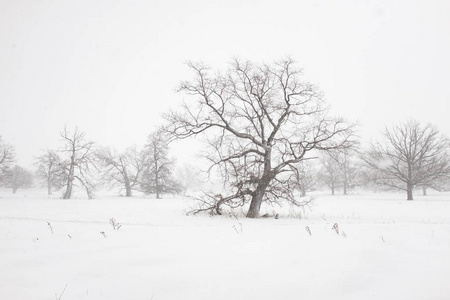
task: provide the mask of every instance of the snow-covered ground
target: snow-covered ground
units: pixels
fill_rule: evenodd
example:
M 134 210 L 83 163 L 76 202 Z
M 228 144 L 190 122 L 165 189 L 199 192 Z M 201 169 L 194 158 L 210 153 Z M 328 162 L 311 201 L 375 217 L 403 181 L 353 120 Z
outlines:
M 364 194 L 345 196 L 318 196 L 311 210 L 302 211 L 289 208 L 265 207 L 264 212 L 281 212 L 281 218 L 251 219 L 230 216 L 212 217 L 206 215 L 186 216 L 185 211 L 190 207 L 185 199 L 156 199 L 105 197 L 93 200 L 77 199 L 72 200 L 48 199 L 42 195 L 24 192 L 14 197 L 5 191 L 0 194 L 0 299 L 60 299 L 64 300 L 93 299 L 271 299 L 374 299 L 417 300 L 450 299 L 450 194 L 436 194 L 406 202 L 404 194 Z M 123 226 L 116 231 L 109 222 L 112 217 Z M 335 223 L 339 226 L 339 234 L 332 228 Z

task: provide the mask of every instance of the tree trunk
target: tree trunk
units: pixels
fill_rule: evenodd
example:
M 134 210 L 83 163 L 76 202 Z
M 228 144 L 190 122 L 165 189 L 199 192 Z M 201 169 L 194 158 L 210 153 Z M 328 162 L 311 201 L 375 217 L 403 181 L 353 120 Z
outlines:
M 258 218 L 259 216 L 259 212 L 261 208 L 261 205 L 263 201 L 266 190 L 272 178 L 266 175 L 261 178 L 261 181 L 256 188 L 256 189 L 252 196 L 252 201 L 250 202 L 250 206 L 247 213 L 247 218 Z
M 246 216 L 248 218 L 258 218 L 259 216 L 260 209 L 263 199 L 267 185 L 263 186 L 259 185 L 256 190 L 252 197 L 252 198 L 248 212 Z
M 18 189 L 17 187 L 13 187 L 13 194 L 17 194 L 16 193 Z
M 407 200 L 413 200 L 413 189 L 414 185 L 412 183 L 412 165 L 410 161 L 408 159 L 408 169 L 407 192 Z
M 127 174 L 125 170 L 124 171 L 124 177 L 126 193 L 126 197 L 132 197 L 132 191 L 130 181 Z
M 249 209 L 246 217 L 251 218 L 258 218 L 259 216 L 260 209 L 266 190 L 270 183 L 273 178 L 271 174 L 271 148 L 267 148 L 264 158 L 264 169 L 263 174 L 254 193 L 253 193 Z
M 155 185 L 156 199 L 161 199 L 160 193 L 159 180 L 159 176 L 158 161 L 159 160 L 155 159 Z
M 70 199 L 71 197 L 73 185 L 73 177 L 71 178 L 69 177 L 66 188 L 66 191 L 63 197 L 63 199 Z
M 334 197 L 335 194 L 335 190 L 334 181 L 331 185 L 331 192 Z
M 407 200 L 413 200 L 413 185 L 411 184 L 407 184 Z
M 51 185 L 49 183 L 47 187 L 48 189 L 48 195 L 52 195 Z
M 302 186 L 300 189 L 300 197 L 305 197 L 306 195 L 306 188 Z
M 122 171 L 121 173 L 123 177 L 125 186 L 125 197 L 133 197 L 133 195 L 131 192 L 131 186 L 130 179 L 128 176 L 128 172 L 124 165 L 123 167 L 123 163 L 121 160 L 122 164 Z
M 423 196 L 427 196 L 427 187 L 424 187 L 422 188 L 423 192 Z
M 132 191 L 130 185 L 128 184 L 130 183 L 126 184 L 126 197 L 132 197 Z
M 74 164 L 75 156 L 75 150 L 72 150 L 71 162 L 69 170 L 68 179 L 66 189 L 66 191 L 63 197 L 63 199 L 70 199 L 71 197 L 73 185 L 74 176 L 75 168 Z
M 343 186 L 343 193 L 344 195 L 348 195 L 348 185 L 347 180 L 345 180 Z

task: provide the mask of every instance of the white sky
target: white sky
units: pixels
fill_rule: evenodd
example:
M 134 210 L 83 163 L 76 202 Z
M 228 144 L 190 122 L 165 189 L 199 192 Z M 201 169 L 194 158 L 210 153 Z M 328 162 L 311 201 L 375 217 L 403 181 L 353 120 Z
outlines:
M 270 62 L 289 54 L 304 67 L 306 78 L 320 86 L 335 113 L 361 123 L 361 135 L 366 139 L 373 137 L 387 125 L 413 118 L 438 125 L 442 132 L 450 135 L 449 103 L 450 99 L 450 0 L 345 1 L 265 1 L 249 0 L 162 1 L 72 0 L 0 0 L 0 133 L 4 141 L 15 146 L 19 165 L 30 166 L 34 158 L 45 149 L 58 147 L 59 134 L 66 124 L 69 129 L 77 126 L 98 144 L 122 149 L 133 144 L 143 145 L 147 137 L 161 122 L 160 114 L 183 98 L 174 91 L 180 81 L 191 78 L 184 63 L 188 60 L 203 61 L 212 66 L 221 68 L 234 57 Z M 180 153 L 185 149 L 173 149 L 173 153 Z

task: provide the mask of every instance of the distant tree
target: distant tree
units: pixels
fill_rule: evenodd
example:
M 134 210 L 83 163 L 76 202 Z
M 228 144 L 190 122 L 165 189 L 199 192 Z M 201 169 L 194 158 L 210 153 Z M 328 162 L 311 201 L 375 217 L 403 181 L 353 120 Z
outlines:
M 444 176 L 440 178 L 435 180 L 432 182 L 427 184 L 421 185 L 422 191 L 423 196 L 427 196 L 427 193 L 428 189 L 432 189 L 440 192 L 445 191 L 449 191 L 450 189 L 450 175 L 448 176 Z
M 198 186 L 197 187 L 203 183 L 201 171 L 196 167 L 191 164 L 187 163 L 185 163 L 177 169 L 176 174 L 177 181 L 179 182 L 182 188 L 182 191 L 183 195 L 186 195 L 188 191 L 196 186 Z
M 210 198 L 229 206 L 250 204 L 247 217 L 258 218 L 262 202 L 279 203 L 282 199 L 297 205 L 303 205 L 304 201 L 298 201 L 294 194 L 292 175 L 297 165 L 305 159 L 310 152 L 346 147 L 351 144 L 354 126 L 341 119 L 329 117 L 321 94 L 316 87 L 303 80 L 301 71 L 292 59 L 288 58 L 271 64 L 255 64 L 249 61 L 234 60 L 228 70 L 224 73 L 214 72 L 213 76 L 203 64 L 190 63 L 189 66 L 195 75 L 193 82 L 183 82 L 179 90 L 194 98 L 194 103 L 184 104 L 179 112 L 172 112 L 165 116 L 168 123 L 167 131 L 175 138 L 182 139 L 205 133 L 210 150 L 206 156 L 211 163 L 211 170 L 217 170 L 221 175 L 227 196 L 216 197 L 212 194 Z
M 144 154 L 136 149 L 136 147 L 130 147 L 122 153 L 117 153 L 117 151 L 106 148 L 102 148 L 97 151 L 96 154 L 97 159 L 101 168 L 102 179 L 105 184 L 112 186 L 119 186 L 120 188 L 125 190 L 125 197 L 132 197 L 132 190 L 139 189 L 139 185 L 142 174 L 146 166 Z
M 5 176 L 10 169 L 11 169 L 13 164 L 15 161 L 15 152 L 14 147 L 8 144 L 4 143 L 0 135 L 0 183 L 1 183 L 5 180 Z
M 51 150 L 47 150 L 46 153 L 38 157 L 37 158 L 35 164 L 37 168 L 36 173 L 35 172 L 37 178 L 40 179 L 47 189 L 48 195 L 52 195 L 52 191 L 61 189 L 64 185 L 65 181 L 65 175 L 64 170 L 61 166 L 61 160 L 57 153 Z
M 321 162 L 322 166 L 320 170 L 320 177 L 323 183 L 330 188 L 333 197 L 337 188 L 341 186 L 342 180 L 342 173 L 338 163 L 328 152 L 321 157 Z
M 384 132 L 384 140 L 381 142 L 372 143 L 369 150 L 364 157 L 366 163 L 373 171 L 373 181 L 380 184 L 389 186 L 393 188 L 406 191 L 407 195 L 407 200 L 413 200 L 413 189 L 420 186 L 425 187 L 431 186 L 446 177 L 450 175 L 449 142 L 448 138 L 440 134 L 437 128 L 429 124 L 422 126 L 416 120 L 411 120 L 406 123 L 398 125 L 390 129 L 386 128 Z
M 294 177 L 296 184 L 296 186 L 300 192 L 300 197 L 305 197 L 308 190 L 310 190 L 316 185 L 317 181 L 316 175 L 314 170 L 311 164 L 307 161 L 302 161 L 294 171 Z
M 92 179 L 92 169 L 95 168 L 95 161 L 94 142 L 86 140 L 84 132 L 79 132 L 77 128 L 71 134 L 65 127 L 64 130 L 60 135 L 64 144 L 60 151 L 64 157 L 59 166 L 64 170 L 66 180 L 65 184 L 66 188 L 63 199 L 71 199 L 73 188 L 76 182 L 82 185 L 85 189 L 89 198 L 93 198 L 93 191 L 94 187 Z
M 33 177 L 32 173 L 25 169 L 17 165 L 13 167 L 13 168 L 6 171 L 4 186 L 9 187 L 7 188 L 12 188 L 13 192 L 13 194 L 15 194 L 19 188 L 28 188 L 32 186 L 33 182 Z
M 140 184 L 143 191 L 147 194 L 156 194 L 156 198 L 158 199 L 162 198 L 162 194 L 173 193 L 178 193 L 182 191 L 181 184 L 173 178 L 172 174 L 174 167 L 174 160 L 168 157 L 168 140 L 162 131 L 158 130 L 150 135 L 147 143 L 145 147 L 146 166 Z
M 350 189 L 355 187 L 358 183 L 360 164 L 357 160 L 358 156 L 356 148 L 352 148 L 340 149 L 333 151 L 329 151 L 328 154 L 336 163 L 339 170 L 338 174 L 340 177 L 340 182 L 342 186 L 344 195 L 347 195 Z

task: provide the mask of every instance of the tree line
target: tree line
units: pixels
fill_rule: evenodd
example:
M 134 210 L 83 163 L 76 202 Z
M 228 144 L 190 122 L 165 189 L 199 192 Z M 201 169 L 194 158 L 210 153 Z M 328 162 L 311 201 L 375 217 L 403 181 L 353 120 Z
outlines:
M 187 63 L 194 77 L 180 84 L 178 91 L 187 96 L 181 107 L 164 114 L 165 124 L 156 132 L 149 136 L 146 146 L 141 150 L 130 148 L 121 153 L 109 148 L 94 149 L 94 144 L 86 139 L 85 134 L 76 130 L 70 134 L 65 128 L 61 135 L 63 146 L 58 151 L 48 151 L 37 159 L 38 177 L 46 181 L 48 189 L 65 189 L 63 198 L 70 199 L 74 184 L 83 187 L 90 198 L 94 187 L 90 179 L 94 173 L 101 172 L 103 185 L 120 186 L 127 196 L 132 196 L 134 190 L 155 194 L 158 198 L 164 193 L 176 193 L 183 189 L 182 184 L 173 178 L 174 161 L 168 158 L 167 145 L 173 140 L 198 136 L 204 141 L 206 152 L 203 157 L 209 162 L 208 175 L 214 174 L 221 180 L 221 188 L 198 198 L 200 204 L 196 212 L 205 211 L 219 215 L 223 206 L 235 207 L 248 206 L 247 218 L 258 217 L 262 203 L 280 204 L 284 201 L 300 206 L 308 202 L 304 197 L 308 191 L 321 184 L 327 185 L 333 195 L 337 189 L 342 189 L 345 195 L 356 186 L 376 185 L 405 191 L 408 200 L 413 200 L 413 190 L 418 187 L 441 190 L 447 188 L 450 172 L 449 141 L 435 126 L 411 120 L 391 127 L 386 127 L 380 140 L 361 146 L 357 133 L 357 124 L 332 116 L 319 88 L 304 79 L 303 71 L 294 60 L 288 57 L 270 64 L 260 64 L 249 61 L 236 59 L 231 62 L 227 70 L 214 71 L 202 63 Z M 14 169 L 10 167 L 14 159 L 13 147 L 2 142 L 0 161 L 2 182 L 8 182 Z
M 0 150 L 2 154 L 0 162 L 1 178 L 1 186 L 12 188 L 14 193 L 20 188 L 29 188 L 33 183 L 33 174 L 46 188 L 49 196 L 56 191 L 63 191 L 62 199 L 71 199 L 75 187 L 83 189 L 89 199 L 94 198 L 94 191 L 100 187 L 112 189 L 117 188 L 125 193 L 125 197 L 132 197 L 134 191 L 150 194 L 155 194 L 157 198 L 161 198 L 163 194 L 177 194 L 185 191 L 192 181 L 181 177 L 186 176 L 180 171 L 179 179 L 175 179 L 175 160 L 168 155 L 168 140 L 161 130 L 155 132 L 148 136 L 147 142 L 143 148 L 131 147 L 122 152 L 116 150 L 109 147 L 100 147 L 86 137 L 86 133 L 75 128 L 72 132 L 66 128 L 60 133 L 61 141 L 61 147 L 54 150 L 47 150 L 35 159 L 35 166 L 36 170 L 34 174 L 18 165 L 14 165 L 15 159 L 14 147 L 5 143 L 0 140 Z M 193 173 L 196 168 L 190 168 Z

